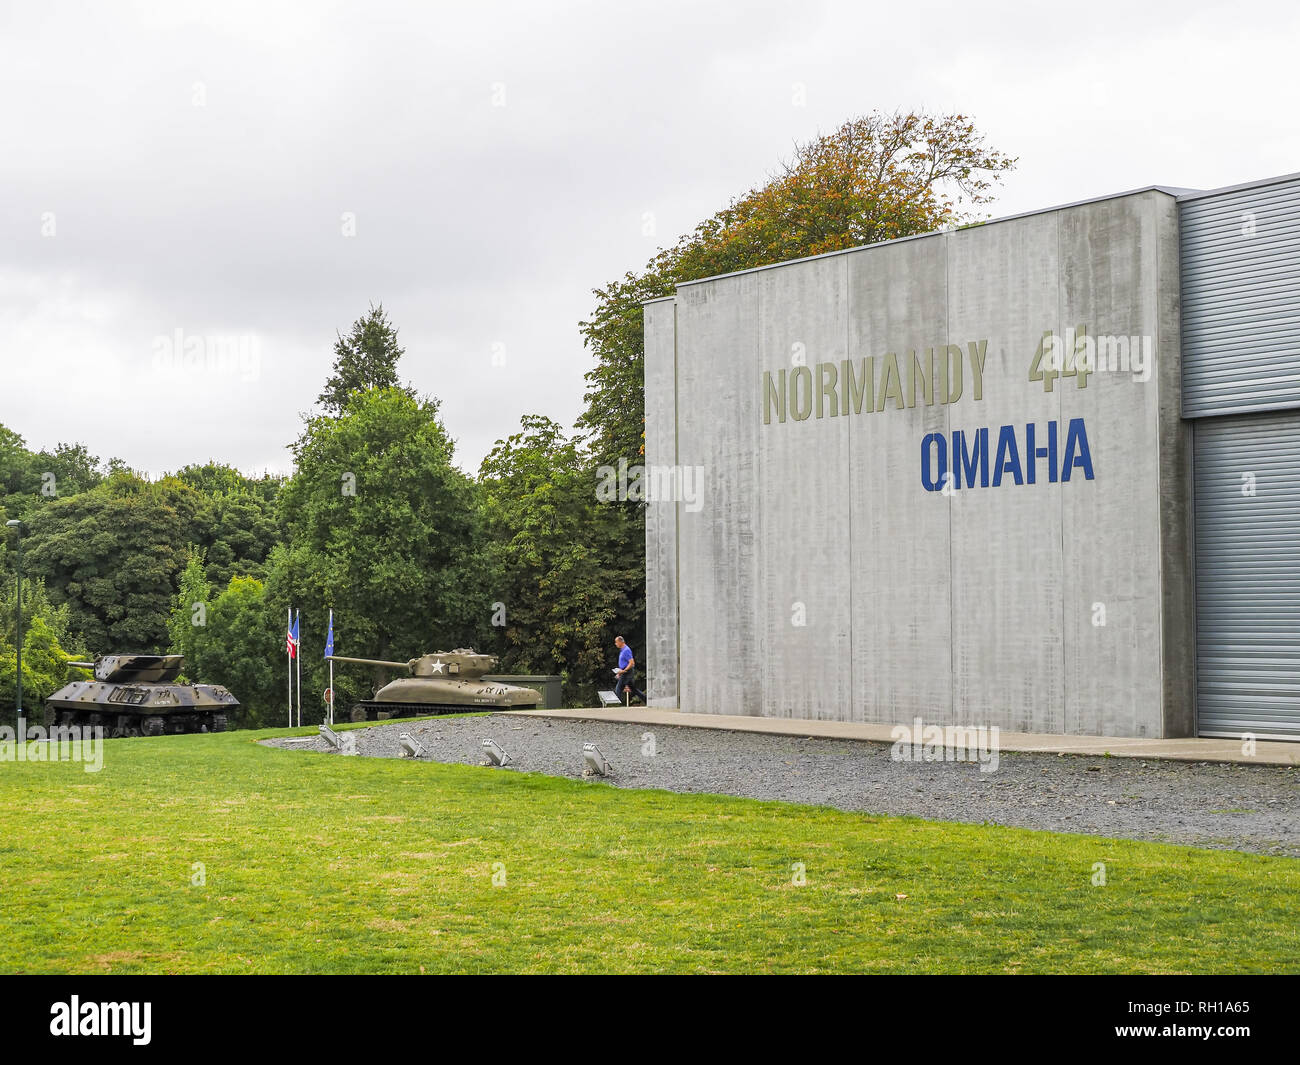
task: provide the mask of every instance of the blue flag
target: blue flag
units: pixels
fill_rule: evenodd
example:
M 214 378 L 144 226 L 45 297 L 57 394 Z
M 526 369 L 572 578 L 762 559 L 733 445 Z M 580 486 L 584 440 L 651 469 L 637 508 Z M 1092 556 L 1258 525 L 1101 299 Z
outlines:
M 332 610 L 329 611 L 329 624 L 324 655 L 327 658 L 334 654 L 334 638 L 332 616 Z

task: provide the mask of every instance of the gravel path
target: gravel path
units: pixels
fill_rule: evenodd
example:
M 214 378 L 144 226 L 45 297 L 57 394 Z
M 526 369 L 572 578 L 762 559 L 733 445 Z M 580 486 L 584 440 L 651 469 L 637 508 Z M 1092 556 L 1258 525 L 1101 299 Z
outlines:
M 1300 857 L 1300 771 L 1287 767 L 1231 765 L 1003 752 L 993 773 L 966 762 L 893 762 L 888 744 L 607 722 L 498 716 L 384 724 L 354 731 L 361 756 L 399 757 L 399 734 L 409 732 L 426 748 L 425 760 L 478 765 L 482 738 L 492 737 L 511 757 L 510 770 L 581 778 L 583 742 L 596 742 L 614 768 L 608 782 L 622 787 L 725 794 L 939 820 L 1007 825 Z M 285 738 L 264 743 L 296 750 L 332 751 L 318 738 L 304 742 Z

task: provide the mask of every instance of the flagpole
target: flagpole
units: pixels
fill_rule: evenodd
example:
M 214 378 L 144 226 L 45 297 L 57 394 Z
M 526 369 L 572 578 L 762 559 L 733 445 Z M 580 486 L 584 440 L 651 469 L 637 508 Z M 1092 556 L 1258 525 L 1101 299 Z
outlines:
M 286 649 L 288 673 L 289 726 L 293 727 L 293 660 L 289 641 L 292 637 L 292 610 L 291 606 L 288 610 L 288 619 L 286 631 L 289 635 L 286 641 Z
M 329 664 L 329 684 L 330 698 L 327 710 L 329 717 L 329 722 L 331 726 L 334 724 L 334 703 L 335 697 L 334 686 L 333 647 L 332 608 L 329 615 L 330 650 L 331 656 Z
M 297 681 L 297 719 L 298 727 L 301 727 L 301 663 L 302 659 L 301 646 L 300 615 L 299 609 L 298 616 L 299 629 L 297 633 Z

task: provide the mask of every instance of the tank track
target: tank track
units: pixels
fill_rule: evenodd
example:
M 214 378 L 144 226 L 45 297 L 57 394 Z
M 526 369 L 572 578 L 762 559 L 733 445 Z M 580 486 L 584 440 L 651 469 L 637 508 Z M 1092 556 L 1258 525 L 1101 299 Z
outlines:
M 55 726 L 102 727 L 106 738 L 117 738 L 219 732 L 225 732 L 229 726 L 228 716 L 224 712 L 200 711 L 162 715 L 118 714 L 96 710 L 72 710 L 47 707 L 45 717 L 46 728 Z
M 482 712 L 493 712 L 503 708 L 490 705 L 464 705 L 385 702 L 366 701 L 354 704 L 350 714 L 350 720 L 354 722 L 384 720 L 413 717 Z

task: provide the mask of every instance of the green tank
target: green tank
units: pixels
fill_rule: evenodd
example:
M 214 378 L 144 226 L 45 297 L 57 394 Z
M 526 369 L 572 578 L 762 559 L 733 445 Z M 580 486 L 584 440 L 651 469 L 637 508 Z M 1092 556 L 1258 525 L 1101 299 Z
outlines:
M 378 690 L 373 699 L 356 704 L 351 711 L 351 721 L 380 720 L 396 717 L 421 716 L 471 711 L 527 709 L 538 707 L 542 699 L 541 693 L 533 688 L 484 681 L 482 676 L 493 671 L 497 663 L 496 656 L 476 653 L 473 649 L 462 648 L 451 651 L 431 653 L 403 662 L 331 656 L 335 662 L 375 666 L 406 670 L 409 675 L 392 681 Z
M 109 737 L 140 736 L 225 731 L 229 724 L 229 715 L 240 705 L 233 695 L 221 685 L 176 683 L 185 661 L 181 655 L 122 654 L 98 657 L 94 662 L 69 662 L 68 666 L 94 670 L 94 679 L 73 681 L 54 693 L 46 702 L 46 725 L 101 726 Z

